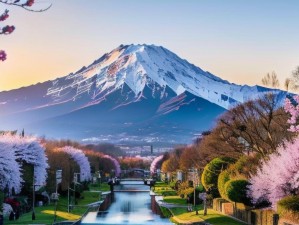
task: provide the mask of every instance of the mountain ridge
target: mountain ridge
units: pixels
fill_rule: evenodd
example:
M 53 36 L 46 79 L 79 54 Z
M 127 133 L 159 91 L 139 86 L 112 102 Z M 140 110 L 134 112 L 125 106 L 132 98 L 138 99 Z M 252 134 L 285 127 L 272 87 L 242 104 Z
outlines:
M 160 135 L 175 132 L 175 127 L 189 125 L 186 129 L 195 133 L 211 128 L 216 117 L 229 108 L 237 104 L 259 96 L 270 91 L 285 96 L 286 92 L 266 88 L 258 86 L 238 85 L 229 82 L 199 68 L 178 56 L 174 53 L 161 46 L 149 45 L 120 45 L 120 46 L 96 60 L 89 65 L 83 67 L 77 71 L 56 79 L 10 91 L 0 92 L 0 122 L 5 129 L 23 126 L 39 134 L 46 134 L 49 129 L 54 131 L 50 134 L 55 136 L 55 127 L 67 126 L 71 125 L 72 121 L 84 130 L 75 137 L 83 138 L 83 133 L 93 136 L 99 135 L 101 131 L 100 127 L 110 128 L 103 123 L 105 119 L 111 123 L 115 121 L 120 121 L 124 124 L 115 124 L 115 128 L 107 132 L 117 132 L 117 125 L 124 133 L 126 128 L 135 134 L 134 125 L 143 131 L 148 130 L 144 135 L 152 135 L 157 127 L 151 130 L 143 128 L 158 121 L 161 125 Z M 163 129 L 163 120 L 174 129 Z M 66 127 L 60 135 L 69 132 Z M 197 117 L 207 118 L 209 123 Z M 197 122 L 192 124 L 187 117 Z M 97 125 L 93 123 L 92 118 L 97 121 Z M 132 127 L 125 125 L 133 123 Z M 89 123 L 90 129 L 85 125 Z M 95 119 L 97 114 L 100 119 Z M 143 107 L 141 111 L 138 107 Z

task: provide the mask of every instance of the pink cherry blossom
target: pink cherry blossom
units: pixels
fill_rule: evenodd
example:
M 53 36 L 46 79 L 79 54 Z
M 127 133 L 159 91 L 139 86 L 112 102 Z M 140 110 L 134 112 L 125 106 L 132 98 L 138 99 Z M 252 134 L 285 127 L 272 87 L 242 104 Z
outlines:
M 89 181 L 91 178 L 91 173 L 90 164 L 87 157 L 85 155 L 82 150 L 74 148 L 75 147 L 70 146 L 66 146 L 58 150 L 65 152 L 70 155 L 73 160 L 79 165 L 80 169 L 80 180 L 83 181 Z
M 118 176 L 120 175 L 121 171 L 120 165 L 118 161 L 114 158 L 109 155 L 104 155 L 103 159 L 104 158 L 110 159 L 113 163 L 115 167 L 115 175 Z
M 290 99 L 286 98 L 284 106 L 285 111 L 289 113 L 290 113 L 291 116 L 289 120 L 287 121 L 290 125 L 289 131 L 296 132 L 298 132 L 299 130 L 298 118 L 299 116 L 299 96 L 297 95 L 293 97 L 294 102 L 295 100 L 296 105 L 293 104 Z
M 42 146 L 37 138 L 27 136 L 23 137 L 16 135 L 5 134 L 0 136 L 0 189 L 4 189 L 7 186 L 10 192 L 14 186 L 16 194 L 21 191 L 21 185 L 23 181 L 22 177 L 22 172 L 20 169 L 22 161 L 25 161 L 26 163 L 34 165 L 34 179 L 38 189 L 45 184 L 47 176 L 47 171 L 48 165 L 44 147 Z
M 277 201 L 286 196 L 294 194 L 298 194 L 299 188 L 299 136 L 294 141 L 290 142 L 286 142 L 278 148 L 278 152 L 274 153 L 269 156 L 269 160 L 263 163 L 260 169 L 255 176 L 250 179 L 251 184 L 249 193 L 253 198 L 256 201 L 261 198 L 267 199 L 272 203 L 272 207 L 276 208 Z
M 164 156 L 163 155 L 159 155 L 161 156 L 156 157 L 153 161 L 150 166 L 150 170 L 151 174 L 153 174 L 157 168 L 157 164 L 162 160 Z

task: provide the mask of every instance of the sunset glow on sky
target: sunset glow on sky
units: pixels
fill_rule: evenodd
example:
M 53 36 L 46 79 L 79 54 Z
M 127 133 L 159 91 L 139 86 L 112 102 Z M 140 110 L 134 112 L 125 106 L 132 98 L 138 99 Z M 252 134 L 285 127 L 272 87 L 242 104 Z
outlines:
M 0 50 L 7 51 L 7 60 L 0 63 L 0 91 L 13 89 L 60 77 L 76 71 L 101 57 L 104 53 L 109 52 L 121 44 L 150 44 L 161 45 L 197 66 L 231 82 L 251 85 L 260 84 L 261 79 L 266 73 L 275 71 L 282 82 L 299 63 L 299 0 L 287 0 L 283 1 L 271 0 L 260 1 L 220 0 L 165 0 L 161 1 L 145 0 L 36 0 L 38 6 L 44 7 L 52 3 L 52 7 L 45 12 L 39 13 L 29 12 L 17 7 L 9 7 L 0 3 L 0 15 L 7 7 L 10 11 L 10 17 L 0 25 L 16 25 L 16 30 L 10 35 L 1 35 Z

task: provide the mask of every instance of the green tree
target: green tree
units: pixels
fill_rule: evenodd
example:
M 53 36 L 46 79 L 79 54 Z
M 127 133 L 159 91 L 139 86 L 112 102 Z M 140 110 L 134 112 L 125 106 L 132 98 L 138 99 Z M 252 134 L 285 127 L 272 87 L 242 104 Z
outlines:
M 218 177 L 221 172 L 227 168 L 229 164 L 233 163 L 235 160 L 231 158 L 223 157 L 218 157 L 220 158 L 215 158 L 205 166 L 204 170 L 202 174 L 201 179 L 202 184 L 206 190 L 209 190 L 213 197 L 219 197 L 218 184 Z
M 248 181 L 243 179 L 238 179 L 240 180 L 229 180 L 225 185 L 225 196 L 227 196 L 228 200 L 232 201 L 233 202 L 237 202 L 242 203 L 246 205 L 251 205 L 251 200 L 248 196 L 247 198 L 247 192 L 249 183 Z

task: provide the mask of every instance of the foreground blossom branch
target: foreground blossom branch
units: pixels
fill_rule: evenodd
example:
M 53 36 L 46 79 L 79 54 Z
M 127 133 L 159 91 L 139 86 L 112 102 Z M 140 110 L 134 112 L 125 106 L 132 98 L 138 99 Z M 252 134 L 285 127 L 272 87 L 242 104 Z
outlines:
M 32 6 L 36 3 L 35 0 L 0 0 L 0 5 L 1 3 L 3 4 L 15 6 L 20 7 L 28 11 L 35 12 L 43 12 L 49 9 L 52 5 L 53 4 L 50 4 L 46 7 L 38 9 L 36 8 L 32 8 Z M 6 35 L 10 34 L 15 30 L 15 26 L 11 25 L 6 25 L 2 27 L 0 25 L 0 35 Z M 2 22 L 9 18 L 9 10 L 5 9 L 4 13 L 0 14 L 0 22 Z M 0 50 L 0 61 L 4 61 L 7 59 L 7 55 L 5 51 L 4 50 Z
M 50 5 L 44 8 L 38 9 L 33 9 L 29 7 L 31 7 L 36 3 L 35 0 L 0 0 L 0 4 L 1 3 L 8 5 L 11 5 L 23 8 L 23 9 L 34 12 L 42 12 L 48 10 L 52 5 L 53 4 L 48 4 Z

